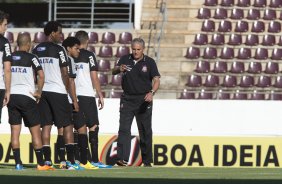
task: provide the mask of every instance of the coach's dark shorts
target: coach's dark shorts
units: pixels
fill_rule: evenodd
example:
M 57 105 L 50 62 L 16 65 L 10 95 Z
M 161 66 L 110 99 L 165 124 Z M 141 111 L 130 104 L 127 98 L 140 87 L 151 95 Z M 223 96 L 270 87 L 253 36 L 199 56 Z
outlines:
M 62 94 L 53 92 L 49 92 L 43 91 L 42 96 L 39 103 L 39 108 L 41 119 L 41 126 L 50 125 L 54 123 L 57 128 L 61 128 L 69 125 L 72 124 L 71 119 L 72 114 L 71 113 L 71 109 L 69 108 L 69 104 L 67 94 Z
M 2 112 L 3 102 L 5 94 L 5 90 L 4 89 L 0 89 L 0 124 L 1 122 L 1 118 Z
M 79 112 L 73 114 L 74 120 L 74 125 L 75 129 L 79 129 L 80 128 L 84 125 L 86 124 L 89 128 L 94 126 L 95 125 L 99 125 L 98 112 L 97 108 L 96 99 L 95 97 L 79 96 L 78 95 Z
M 24 95 L 12 94 L 10 96 L 10 100 L 7 106 L 8 107 L 9 123 L 12 125 L 18 125 L 22 123 L 22 118 L 24 121 L 24 123 L 26 127 L 32 127 L 40 124 L 40 117 L 38 107 L 38 103 L 37 105 L 36 101 L 29 97 Z

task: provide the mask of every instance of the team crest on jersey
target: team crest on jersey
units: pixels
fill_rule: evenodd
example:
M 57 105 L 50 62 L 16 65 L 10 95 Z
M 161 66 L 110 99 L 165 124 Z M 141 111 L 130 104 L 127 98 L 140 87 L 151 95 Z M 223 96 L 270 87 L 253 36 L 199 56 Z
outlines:
M 16 60 L 20 60 L 21 58 L 21 56 L 13 56 L 12 59 L 16 61 Z
M 147 72 L 147 66 L 144 65 L 142 68 L 142 72 Z
M 46 47 L 39 47 L 38 46 L 37 51 L 45 51 L 46 49 Z

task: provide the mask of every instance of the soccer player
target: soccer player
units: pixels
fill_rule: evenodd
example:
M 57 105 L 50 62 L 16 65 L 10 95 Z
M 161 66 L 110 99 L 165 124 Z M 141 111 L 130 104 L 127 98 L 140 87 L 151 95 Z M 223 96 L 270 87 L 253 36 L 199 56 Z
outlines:
M 25 34 L 20 34 L 17 39 L 17 43 L 19 47 L 19 51 L 14 52 L 12 55 L 12 64 L 11 91 L 10 100 L 7 106 L 8 106 L 9 121 L 11 128 L 11 141 L 13 153 L 15 158 L 16 166 L 16 170 L 22 170 L 23 168 L 22 162 L 20 158 L 20 144 L 19 137 L 20 135 L 22 118 L 23 118 L 25 126 L 29 128 L 32 138 L 32 142 L 36 156 L 37 160 L 37 170 L 55 170 L 50 166 L 44 164 L 42 146 L 40 124 L 40 117 L 38 109 L 37 103 L 40 99 L 44 82 L 44 74 L 38 58 L 34 54 L 28 53 L 30 49 L 31 45 L 31 40 L 29 35 Z M 34 79 L 34 70 L 38 77 L 37 82 L 37 90 L 35 90 Z
M 99 80 L 97 75 L 98 67 L 94 53 L 87 50 L 86 49 L 88 45 L 89 39 L 87 32 L 83 31 L 79 31 L 74 35 L 80 42 L 80 53 L 79 57 L 75 60 L 77 71 L 77 76 L 75 80 L 77 97 L 79 102 L 80 111 L 74 117 L 74 123 L 75 127 L 78 131 L 78 140 L 80 147 L 84 145 L 87 140 L 87 130 L 86 125 L 89 129 L 89 139 L 91 151 L 91 164 L 96 167 L 103 168 L 110 168 L 111 166 L 101 163 L 98 158 L 98 138 L 99 126 L 98 113 L 96 101 L 94 87 L 99 97 L 98 103 L 100 111 L 104 106 L 104 101 Z M 85 157 L 80 159 L 86 159 Z
M 0 122 L 1 124 L 1 119 L 2 107 L 6 105 L 9 101 L 10 97 L 11 74 L 11 60 L 12 62 L 11 53 L 11 48 L 8 40 L 3 36 L 5 32 L 7 29 L 7 24 L 9 16 L 8 14 L 0 10 L 0 74 L 1 72 L 0 79 Z
M 77 103 L 77 99 L 74 79 L 76 78 L 76 69 L 75 65 L 74 58 L 78 58 L 80 50 L 79 49 L 80 42 L 77 38 L 73 37 L 68 37 L 68 38 L 64 40 L 62 44 L 66 50 L 68 55 L 69 67 L 69 81 L 71 89 L 69 95 L 70 93 L 70 96 L 69 101 L 71 105 L 71 109 L 73 109 L 73 111 L 74 117 L 79 111 L 79 109 Z M 85 130 L 83 137 L 86 137 L 86 139 L 81 139 L 79 135 L 79 139 L 80 143 L 79 146 L 80 146 L 79 150 L 80 160 L 79 158 L 80 164 L 80 166 L 85 169 L 97 169 L 99 168 L 93 166 L 88 160 L 87 162 L 87 153 L 88 155 L 87 148 L 88 144 L 86 131 Z
M 48 37 L 48 41 L 39 44 L 33 49 L 33 53 L 38 56 L 43 69 L 45 73 L 45 78 L 43 90 L 41 99 L 39 105 L 40 112 L 41 118 L 43 150 L 45 161 L 48 165 L 52 165 L 51 155 L 50 140 L 50 135 L 53 121 L 58 130 L 58 134 L 57 145 L 61 148 L 65 146 L 67 154 L 68 166 L 69 169 L 75 169 L 79 170 L 79 165 L 75 163 L 74 156 L 73 131 L 73 127 L 71 119 L 71 109 L 69 108 L 69 104 L 67 94 L 68 89 L 69 91 L 69 78 L 67 68 L 68 64 L 67 60 L 67 56 L 64 48 L 57 44 L 60 42 L 62 31 L 62 25 L 56 21 L 50 21 L 45 25 L 44 30 L 45 35 Z M 59 144 L 66 144 L 63 146 Z

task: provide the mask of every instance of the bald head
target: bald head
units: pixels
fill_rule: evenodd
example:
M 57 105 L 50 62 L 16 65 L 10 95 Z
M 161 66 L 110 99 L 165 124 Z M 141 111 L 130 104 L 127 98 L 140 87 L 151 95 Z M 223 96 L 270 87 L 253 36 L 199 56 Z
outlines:
M 26 48 L 24 50 L 28 49 L 27 50 L 27 52 L 30 48 L 31 44 L 31 40 L 30 35 L 26 34 L 19 34 L 17 38 L 17 44 L 20 50 L 22 50 L 22 48 Z

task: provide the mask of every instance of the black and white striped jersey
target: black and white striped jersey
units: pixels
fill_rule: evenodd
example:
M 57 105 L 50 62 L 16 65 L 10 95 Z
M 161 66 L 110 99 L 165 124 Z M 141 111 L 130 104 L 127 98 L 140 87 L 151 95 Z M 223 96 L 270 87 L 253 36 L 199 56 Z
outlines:
M 45 80 L 43 90 L 44 91 L 54 92 L 63 94 L 67 94 L 67 93 L 61 74 L 61 69 L 62 67 L 66 67 L 68 66 L 67 57 L 65 49 L 61 46 L 51 42 L 43 42 L 38 45 L 33 49 L 33 53 L 36 54 L 39 58 L 39 60 L 45 74 Z
M 76 77 L 75 81 L 76 87 L 76 92 L 78 96 L 89 96 L 94 97 L 95 95 L 95 91 L 94 91 L 91 79 L 90 72 L 93 71 L 98 71 L 98 66 L 95 55 L 94 53 L 84 49 L 82 49 L 81 48 L 80 53 L 78 58 L 75 58 L 76 68 Z
M 17 51 L 13 53 L 12 54 L 11 75 L 11 94 L 19 94 L 28 96 L 35 100 L 35 98 L 30 94 L 35 92 L 34 75 L 34 71 L 36 72 L 43 69 L 39 63 L 39 60 L 37 56 L 33 54 L 23 51 Z
M 8 40 L 2 35 L 0 35 L 0 89 L 5 89 L 4 78 L 4 73 L 3 68 L 4 68 L 3 66 L 4 62 L 12 62 L 11 52 L 11 48 Z

